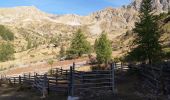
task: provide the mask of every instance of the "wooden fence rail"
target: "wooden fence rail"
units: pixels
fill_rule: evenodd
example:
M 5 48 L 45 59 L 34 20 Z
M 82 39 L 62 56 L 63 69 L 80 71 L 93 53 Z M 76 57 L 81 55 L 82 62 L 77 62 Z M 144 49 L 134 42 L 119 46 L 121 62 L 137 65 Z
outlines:
M 23 74 L 22 76 L 14 77 L 9 77 L 8 79 L 11 84 L 26 84 L 31 86 L 35 88 L 40 91 L 43 95 L 43 96 L 47 93 L 45 92 L 50 92 L 65 93 L 71 96 L 79 95 L 78 93 L 80 89 L 82 92 L 86 90 L 97 90 L 97 91 L 102 89 L 109 90 L 107 89 L 114 91 L 114 70 L 115 64 L 111 64 L 111 68 L 108 70 L 96 70 L 88 72 L 78 71 L 75 70 L 75 65 L 73 62 L 73 66 L 70 66 L 70 69 L 66 70 L 65 70 L 61 68 L 55 68 L 51 70 L 51 74 L 50 75 L 44 74 L 45 75 L 40 75 L 36 73 L 34 73 L 34 75 L 29 73 L 27 74 Z
M 165 95 L 170 95 L 170 66 L 169 66 L 165 63 L 166 64 L 156 65 L 151 65 L 153 66 L 147 65 L 140 65 L 140 74 L 142 77 L 145 87 L 148 88 L 148 92 L 149 91 L 156 96 L 157 96 L 162 93 Z

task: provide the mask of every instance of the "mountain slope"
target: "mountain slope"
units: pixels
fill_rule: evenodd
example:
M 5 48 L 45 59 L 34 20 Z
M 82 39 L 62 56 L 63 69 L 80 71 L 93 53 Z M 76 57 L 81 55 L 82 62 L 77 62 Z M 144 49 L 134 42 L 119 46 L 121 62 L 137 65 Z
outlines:
M 129 39 L 124 39 L 123 34 L 130 30 L 134 27 L 134 23 L 138 20 L 138 13 L 140 6 L 141 0 L 134 0 L 131 4 L 118 8 L 113 8 L 109 7 L 100 11 L 95 12 L 90 14 L 86 16 L 82 16 L 73 14 L 59 15 L 49 14 L 41 11 L 33 6 L 28 6 L 9 8 L 0 8 L 0 23 L 12 31 L 15 35 L 15 39 L 13 44 L 15 45 L 16 55 L 15 57 L 18 59 L 24 57 L 25 61 L 32 58 L 33 56 L 37 56 L 43 55 L 43 57 L 41 56 L 41 59 L 46 58 L 47 55 L 51 55 L 55 56 L 58 52 L 61 43 L 67 47 L 71 38 L 72 34 L 78 30 L 78 29 L 82 29 L 88 38 L 89 41 L 93 44 L 95 39 L 103 32 L 107 32 L 109 37 L 113 42 L 114 48 L 119 48 L 116 50 L 120 50 L 122 48 L 126 48 L 127 44 L 129 44 L 129 40 L 133 37 L 128 37 Z M 170 0 L 153 0 L 153 7 L 157 13 L 167 12 L 170 5 Z M 52 44 L 56 46 L 55 50 L 51 49 L 50 53 L 45 52 L 49 52 L 49 48 Z M 58 38 L 55 41 L 54 38 Z M 51 51 L 56 51 L 52 53 Z

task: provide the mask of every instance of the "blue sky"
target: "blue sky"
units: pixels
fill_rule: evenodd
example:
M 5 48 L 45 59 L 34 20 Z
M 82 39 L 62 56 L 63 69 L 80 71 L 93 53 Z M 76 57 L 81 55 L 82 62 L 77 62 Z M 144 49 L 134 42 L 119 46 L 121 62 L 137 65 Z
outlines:
M 24 6 L 34 6 L 38 8 L 43 11 L 50 13 L 57 14 L 68 14 L 66 13 L 72 14 L 87 15 L 95 11 L 97 11 L 103 9 L 107 7 L 120 7 L 120 6 L 129 4 L 132 0 L 0 0 L 0 7 L 7 7 Z

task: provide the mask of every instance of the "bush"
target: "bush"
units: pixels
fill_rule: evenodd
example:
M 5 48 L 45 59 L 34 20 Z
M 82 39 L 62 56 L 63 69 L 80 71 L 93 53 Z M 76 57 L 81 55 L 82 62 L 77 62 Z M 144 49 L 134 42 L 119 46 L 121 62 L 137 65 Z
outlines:
M 13 45 L 9 43 L 2 43 L 0 46 L 0 61 L 4 61 L 9 60 L 14 58 L 14 53 L 15 51 Z
M 36 56 L 34 55 L 30 55 L 31 58 L 32 56 L 32 58 Z
M 2 25 L 0 25 L 0 35 L 2 38 L 2 39 L 11 41 L 14 40 L 14 34 L 9 30 Z
M 105 70 L 106 69 L 105 65 L 101 64 L 100 65 L 96 65 L 92 66 L 91 67 L 92 72 L 94 70 Z

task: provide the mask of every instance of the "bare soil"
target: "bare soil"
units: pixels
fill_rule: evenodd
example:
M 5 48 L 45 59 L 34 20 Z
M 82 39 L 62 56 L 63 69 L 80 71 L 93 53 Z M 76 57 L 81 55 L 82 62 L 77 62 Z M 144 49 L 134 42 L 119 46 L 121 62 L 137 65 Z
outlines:
M 21 67 L 10 69 L 6 71 L 2 72 L 8 76 L 16 76 L 14 75 L 18 76 L 20 74 L 27 73 L 31 72 L 31 73 L 35 72 L 39 73 L 43 72 L 47 72 L 51 67 L 46 61 L 45 63 L 33 64 L 31 64 L 27 67 Z M 82 63 L 88 60 L 88 58 L 82 58 L 78 59 L 71 60 L 59 61 L 55 61 L 53 65 L 52 64 L 52 68 L 60 67 L 58 68 L 62 67 L 63 69 L 67 69 L 71 63 L 72 64 L 74 63 L 72 62 L 78 63 L 82 62 Z

